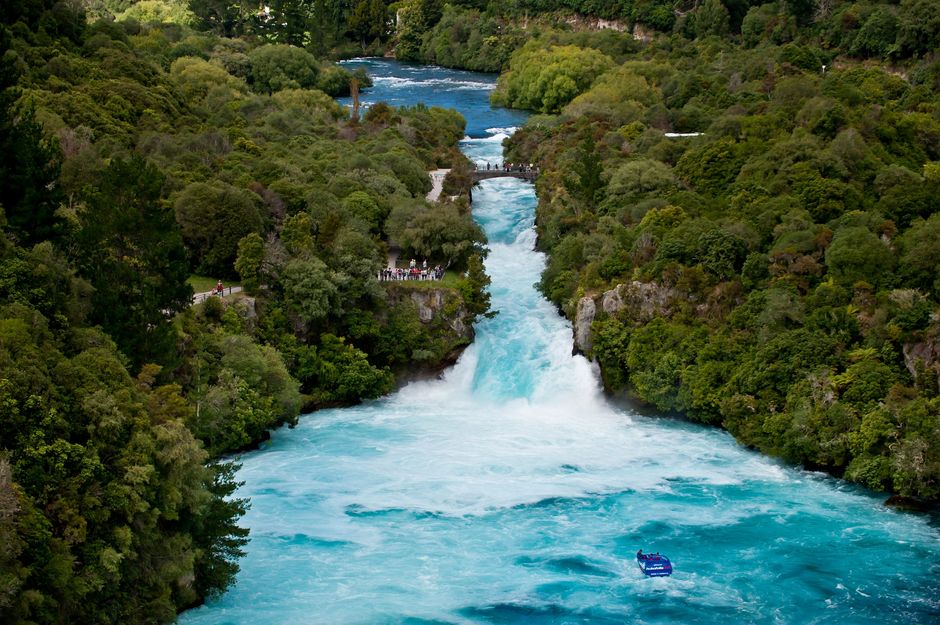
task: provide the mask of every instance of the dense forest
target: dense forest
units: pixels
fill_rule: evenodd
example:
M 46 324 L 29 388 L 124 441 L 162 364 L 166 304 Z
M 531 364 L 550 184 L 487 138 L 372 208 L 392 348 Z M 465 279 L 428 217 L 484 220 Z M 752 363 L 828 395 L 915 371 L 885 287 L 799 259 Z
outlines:
M 746 444 L 808 467 L 824 469 L 877 490 L 934 501 L 940 498 L 940 271 L 940 55 L 940 6 L 935 3 L 813 3 L 816 12 L 794 12 L 795 2 L 751 7 L 737 20 L 733 8 L 714 0 L 679 16 L 670 33 L 641 40 L 608 32 L 547 31 L 516 49 L 493 97 L 494 102 L 541 112 L 509 140 L 507 161 L 540 163 L 538 225 L 539 245 L 550 254 L 541 289 L 574 321 L 581 349 L 600 363 L 606 387 L 702 422 L 721 425 Z
M 488 309 L 487 278 L 482 272 L 483 237 L 463 202 L 428 205 L 429 170 L 462 160 L 455 143 L 464 135 L 464 120 L 452 110 L 375 106 L 356 119 L 331 98 L 369 82 L 307 49 L 282 43 L 278 30 L 235 37 L 164 16 L 146 21 L 155 4 L 133 3 L 117 21 L 104 12 L 118 7 L 35 0 L 0 7 L 0 433 L 0 623 L 148 623 L 173 621 L 178 610 L 226 588 L 233 581 L 246 533 L 237 523 L 248 503 L 235 497 L 233 453 L 259 443 L 274 426 L 296 423 L 300 410 L 355 402 L 390 392 L 400 375 L 437 370 L 472 339 L 471 322 Z M 440 283 L 382 285 L 377 279 L 391 240 L 408 254 L 449 268 Z M 244 287 L 237 295 L 207 298 L 193 305 L 193 286 L 214 284 L 217 279 Z M 440 294 L 445 308 L 421 320 L 417 303 L 429 288 Z
M 502 73 L 493 102 L 539 113 L 507 143 L 507 161 L 539 163 L 538 245 L 550 255 L 541 288 L 575 323 L 579 348 L 600 363 L 606 388 L 729 430 L 746 444 L 805 466 L 824 469 L 875 489 L 933 501 L 940 499 L 940 216 L 940 5 L 930 0 L 844 2 L 839 0 L 619 0 L 460 0 L 282 0 L 265 4 L 236 0 L 29 0 L 0 7 L 0 623 L 140 623 L 172 621 L 177 611 L 230 585 L 245 538 L 230 453 L 256 445 L 273 427 L 295 423 L 300 411 L 381 396 L 403 374 L 448 363 L 471 338 L 453 331 L 453 315 L 469 321 L 488 311 L 483 240 L 463 201 L 429 206 L 427 169 L 466 165 L 456 148 L 465 126 L 454 111 L 376 105 L 354 119 L 332 99 L 369 82 L 332 61 L 366 53 Z M 416 309 L 423 285 L 383 285 L 375 279 L 390 244 L 450 268 L 441 286 L 447 305 L 427 324 Z M 193 284 L 238 281 L 244 292 L 192 305 Z

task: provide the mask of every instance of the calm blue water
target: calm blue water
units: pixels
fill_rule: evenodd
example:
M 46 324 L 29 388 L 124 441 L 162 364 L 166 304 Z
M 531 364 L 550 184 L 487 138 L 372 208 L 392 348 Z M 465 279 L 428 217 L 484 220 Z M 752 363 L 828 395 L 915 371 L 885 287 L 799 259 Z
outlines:
M 244 519 L 252 533 L 237 585 L 219 600 L 180 616 L 185 625 L 278 624 L 420 625 L 443 624 L 829 624 L 940 623 L 940 533 L 923 517 L 891 512 L 875 497 L 821 475 L 790 469 L 743 449 L 722 432 L 668 420 L 640 417 L 606 402 L 599 390 L 596 373 L 583 358 L 571 356 L 571 328 L 534 289 L 545 258 L 532 250 L 535 197 L 529 184 L 504 178 L 485 182 L 474 194 L 474 214 L 487 231 L 492 251 L 487 262 L 498 317 L 480 323 L 477 340 L 443 380 L 416 383 L 379 402 L 306 416 L 295 430 L 280 430 L 264 449 L 244 456 L 241 495 L 251 497 L 252 508 Z M 463 150 L 479 161 L 500 159 L 500 131 L 521 122 L 520 114 L 490 110 L 484 92 L 493 85 L 493 77 L 379 61 L 369 65 L 380 78 L 365 100 L 399 102 L 430 101 L 459 108 L 471 120 Z M 671 578 L 644 579 L 632 558 L 639 547 L 671 556 L 676 571 Z
M 489 103 L 489 92 L 495 87 L 497 75 L 402 63 L 393 60 L 379 59 L 355 59 L 342 63 L 349 71 L 363 66 L 373 79 L 375 87 L 363 90 L 359 99 L 364 107 L 382 101 L 395 106 L 412 106 L 420 102 L 430 106 L 458 109 L 467 121 L 466 132 L 469 137 L 484 138 L 495 133 L 521 126 L 528 116 L 525 112 L 506 109 L 493 110 Z M 348 105 L 351 100 L 346 98 L 339 101 Z

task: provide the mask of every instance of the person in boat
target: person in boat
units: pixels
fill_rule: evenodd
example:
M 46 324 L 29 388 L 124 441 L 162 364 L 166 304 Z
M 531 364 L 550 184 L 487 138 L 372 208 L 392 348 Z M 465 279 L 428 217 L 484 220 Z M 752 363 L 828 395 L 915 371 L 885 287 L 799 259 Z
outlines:
M 648 556 L 643 554 L 642 549 L 638 550 L 637 555 L 638 560 L 645 560 L 649 557 Z

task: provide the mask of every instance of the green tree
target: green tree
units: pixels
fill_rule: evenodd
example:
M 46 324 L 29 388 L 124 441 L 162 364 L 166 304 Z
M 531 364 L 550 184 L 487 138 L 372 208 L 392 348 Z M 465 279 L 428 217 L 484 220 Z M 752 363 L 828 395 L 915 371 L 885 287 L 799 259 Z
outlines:
M 723 280 L 729 279 L 737 275 L 742 268 L 747 252 L 747 245 L 741 238 L 722 230 L 714 229 L 702 233 L 697 240 L 697 258 L 705 270 Z
M 731 184 L 736 178 L 745 160 L 742 148 L 733 139 L 722 138 L 703 146 L 686 151 L 679 160 L 676 166 L 676 173 L 686 182 L 692 185 L 696 191 L 713 196 L 718 196 L 728 192 Z
M 895 44 L 898 34 L 899 23 L 895 13 L 887 7 L 877 7 L 868 17 L 854 38 L 850 50 L 852 54 L 864 56 L 886 57 L 896 49 Z
M 496 89 L 492 93 L 491 98 L 494 104 L 534 110 L 545 113 L 557 113 L 574 98 L 588 89 L 597 77 L 613 67 L 611 58 L 596 50 L 574 46 L 553 46 L 546 50 L 540 45 L 531 42 L 513 54 L 509 70 L 500 76 Z
M 338 290 L 326 265 L 316 257 L 307 259 L 295 259 L 286 264 L 281 274 L 281 281 L 284 293 L 284 300 L 291 310 L 296 313 L 305 324 L 313 324 L 323 321 L 334 309 L 337 302 Z
M 901 249 L 899 268 L 901 275 L 911 284 L 926 291 L 932 291 L 935 297 L 940 297 L 940 274 L 937 269 L 940 265 L 940 214 L 935 214 L 926 220 L 915 222 L 910 229 L 901 236 L 898 242 Z
M 0 485 L 9 486 L 4 467 L 12 467 L 16 535 L 10 546 L 25 544 L 16 570 L 23 572 L 10 602 L 5 595 L 4 620 L 12 622 L 170 622 L 179 608 L 198 600 L 194 587 L 206 593 L 220 592 L 232 581 L 237 553 L 225 548 L 225 544 L 237 546 L 244 532 L 234 526 L 240 511 L 237 502 L 222 502 L 220 491 L 209 488 L 214 479 L 204 466 L 206 454 L 181 421 L 190 409 L 175 387 L 153 387 L 154 367 L 132 381 L 108 337 L 95 329 L 72 328 L 64 345 L 36 313 L 21 305 L 4 308 L 0 325 L 0 405 L 4 405 L 4 419 L 0 420 L 0 448 L 12 450 L 0 463 Z M 207 577 L 203 565 L 211 561 L 228 571 Z M 210 521 L 216 530 L 198 533 L 194 527 Z M 191 587 L 178 584 L 185 577 L 194 581 Z M 5 487 L 0 498 L 9 504 Z M 224 476 L 216 482 L 222 487 L 227 480 Z M 3 509 L 2 528 L 9 508 Z
M 203 30 L 210 30 L 223 37 L 233 37 L 243 34 L 245 25 L 252 8 L 251 3 L 244 2 L 244 0 L 189 0 L 188 5 L 190 9 L 196 17 L 196 26 Z
M 15 105 L 20 94 L 14 87 L 17 77 L 10 55 L 6 54 L 11 45 L 9 32 L 0 26 L 0 206 L 6 218 L 5 228 L 23 244 L 28 245 L 51 238 L 58 233 L 60 224 L 55 212 L 61 200 L 60 190 L 56 183 L 59 174 L 61 154 L 57 146 L 45 137 L 32 108 Z
M 441 19 L 445 3 L 444 0 L 417 0 L 418 7 L 424 26 L 426 30 L 431 28 Z
M 264 258 L 264 241 L 258 233 L 252 232 L 239 240 L 237 257 L 234 266 L 240 277 L 245 290 L 253 293 L 261 284 L 261 274 Z
M 178 87 L 182 95 L 190 102 L 200 104 L 204 101 L 210 92 L 223 86 L 228 88 L 233 94 L 242 94 L 247 92 L 247 87 L 243 81 L 231 75 L 221 64 L 190 56 L 175 59 L 170 67 L 170 77 Z
M 455 205 L 445 204 L 433 207 L 409 204 L 402 204 L 393 208 L 388 221 L 388 233 L 407 253 L 432 261 L 436 259 L 442 260 L 443 264 L 463 268 L 466 264 L 469 257 L 484 240 L 484 235 L 478 226 L 459 212 Z
M 261 232 L 263 222 L 259 207 L 259 198 L 253 194 L 223 183 L 194 182 L 184 188 L 174 202 L 176 218 L 193 259 L 193 263 L 200 273 L 225 277 L 234 277 L 234 265 L 239 241 L 251 232 Z
M 351 345 L 347 344 L 343 338 L 330 334 L 323 334 L 320 339 L 320 345 L 318 351 L 320 362 L 317 374 L 317 390 L 315 394 L 320 402 L 335 402 L 346 403 L 378 397 L 391 391 L 394 378 L 388 369 L 379 369 L 370 364 L 365 353 Z
M 799 25 L 807 25 L 811 20 L 816 7 L 814 0 L 783 0 L 782 6 L 788 14 L 796 18 Z
M 422 37 L 426 29 L 423 16 L 416 2 L 412 1 L 402 4 L 397 11 L 397 25 L 395 55 L 398 60 L 415 61 L 420 59 L 422 41 Z
M 298 213 L 285 218 L 280 234 L 281 240 L 284 244 L 288 252 L 295 255 L 302 255 L 312 253 L 314 241 L 312 231 L 313 222 L 309 214 L 305 213 Z
M 222 369 L 214 381 L 198 398 L 197 410 L 187 423 L 188 427 L 205 445 L 209 453 L 215 457 L 229 451 L 236 451 L 248 448 L 257 441 L 262 439 L 266 431 L 279 423 L 271 398 L 264 396 L 256 389 L 229 369 Z
M 490 298 L 489 287 L 491 280 L 485 272 L 482 255 L 478 253 L 474 253 L 468 258 L 466 279 L 461 285 L 461 292 L 466 309 L 475 319 L 484 316 L 490 318 L 495 316 L 496 312 L 490 311 Z
M 192 291 L 186 282 L 189 273 L 185 249 L 172 213 L 161 205 L 164 176 L 139 156 L 128 160 L 114 159 L 86 197 L 86 204 L 79 216 L 81 225 L 76 237 L 77 249 L 75 260 L 80 272 L 94 287 L 91 320 L 103 327 L 136 366 L 149 361 L 168 363 L 174 350 L 174 333 L 168 319 L 191 304 Z
M 385 216 L 384 212 L 370 195 L 362 191 L 355 191 L 343 199 L 343 209 L 353 217 L 359 220 L 372 231 L 378 232 Z
M 594 119 L 608 119 L 612 127 L 622 126 L 643 119 L 647 108 L 657 102 L 659 96 L 656 91 L 643 76 L 637 74 L 633 68 L 622 66 L 601 75 L 591 89 L 577 96 L 564 109 L 564 114 L 574 118 L 585 116 Z
M 304 46 L 307 42 L 307 27 L 312 18 L 312 3 L 307 0 L 271 0 L 266 6 L 268 15 L 260 20 L 260 30 L 268 39 L 280 44 L 284 44 L 292 46 Z
M 269 44 L 254 49 L 248 54 L 251 67 L 250 82 L 254 90 L 268 94 L 285 89 L 308 89 L 317 87 L 319 72 L 319 65 L 313 55 L 301 48 L 279 44 Z
M 895 262 L 894 256 L 885 244 L 865 227 L 849 227 L 838 230 L 826 251 L 825 260 L 830 272 L 839 282 L 850 285 L 857 281 L 865 281 L 878 286 L 892 270 Z
M 922 54 L 940 48 L 940 6 L 930 0 L 902 0 L 899 12 L 899 22 L 898 45 L 911 54 Z
M 668 165 L 656 160 L 644 159 L 625 161 L 612 173 L 608 185 L 608 197 L 613 201 L 622 201 L 633 200 L 647 196 L 658 196 L 665 195 L 677 187 L 678 182 L 672 169 Z
M 727 36 L 730 31 L 730 17 L 727 9 L 724 5 L 721 0 L 706 0 L 694 11 L 694 29 L 697 37 L 715 36 L 722 37 Z
M 593 136 L 589 135 L 582 143 L 575 155 L 572 167 L 572 176 L 565 179 L 565 184 L 571 194 L 580 200 L 588 210 L 593 210 L 603 187 L 601 176 L 603 169 L 602 161 L 596 147 Z
M 274 419 L 267 427 L 287 423 L 295 424 L 301 403 L 297 382 L 292 378 L 285 365 L 281 354 L 271 346 L 259 345 L 246 335 L 231 335 L 220 338 L 221 356 L 220 365 L 234 374 L 262 396 L 271 400 Z
M 28 503 L 24 501 L 18 485 L 14 481 L 8 457 L 4 454 L 0 459 L 0 608 L 7 614 L 19 613 L 19 606 L 15 605 L 20 595 L 20 590 L 26 579 L 28 571 L 22 564 L 20 559 L 25 543 L 19 534 L 18 527 L 23 521 L 24 509 Z
M 377 40 L 385 40 L 389 33 L 389 18 L 388 11 L 383 0 L 360 0 L 353 9 L 348 21 L 349 28 L 359 41 L 364 50 L 369 42 Z
M 770 3 L 750 7 L 743 19 L 741 25 L 741 35 L 746 46 L 753 47 L 768 39 L 774 27 L 779 22 L 783 21 L 778 13 L 777 5 Z
M 247 544 L 249 529 L 237 526 L 237 520 L 244 515 L 250 505 L 248 499 L 233 497 L 236 490 L 242 483 L 236 481 L 234 475 L 240 465 L 228 462 L 214 462 L 208 466 L 204 485 L 210 495 L 199 513 L 188 518 L 185 526 L 193 538 L 193 543 L 199 547 L 194 563 L 195 582 L 193 586 L 200 597 L 212 597 L 220 595 L 233 584 L 239 569 L 237 562 L 244 554 L 243 547 Z

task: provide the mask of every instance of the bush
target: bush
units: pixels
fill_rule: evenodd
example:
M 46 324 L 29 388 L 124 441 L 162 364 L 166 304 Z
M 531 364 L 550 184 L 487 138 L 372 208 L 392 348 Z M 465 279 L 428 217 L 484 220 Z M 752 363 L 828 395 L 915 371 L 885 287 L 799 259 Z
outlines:
M 514 54 L 508 71 L 501 76 L 491 98 L 494 104 L 537 111 L 545 113 L 556 113 L 577 96 L 587 90 L 598 76 L 613 66 L 613 61 L 607 56 L 595 50 L 580 48 L 576 46 L 553 46 L 546 50 L 536 43 L 529 43 Z
M 855 55 L 885 58 L 896 49 L 896 40 L 898 35 L 899 23 L 898 19 L 888 7 L 877 7 L 870 15 L 855 37 L 850 48 L 850 52 Z
M 309 89 L 317 87 L 320 70 L 319 65 L 315 57 L 301 48 L 286 45 L 268 44 L 252 50 L 248 55 L 251 66 L 250 84 L 257 91 L 263 93 L 271 93 L 288 88 L 299 89 L 297 88 Z
M 391 391 L 395 379 L 389 370 L 376 368 L 369 363 L 365 353 L 332 334 L 323 334 L 321 338 L 321 343 L 318 350 L 319 366 L 317 373 L 317 391 L 315 399 L 320 402 L 339 402 L 344 403 L 378 397 Z
M 864 227 L 849 227 L 838 230 L 826 251 L 825 258 L 829 271 L 837 281 L 845 285 L 850 285 L 863 280 L 875 285 L 882 284 L 891 273 L 895 260 L 889 248 L 874 234 Z

